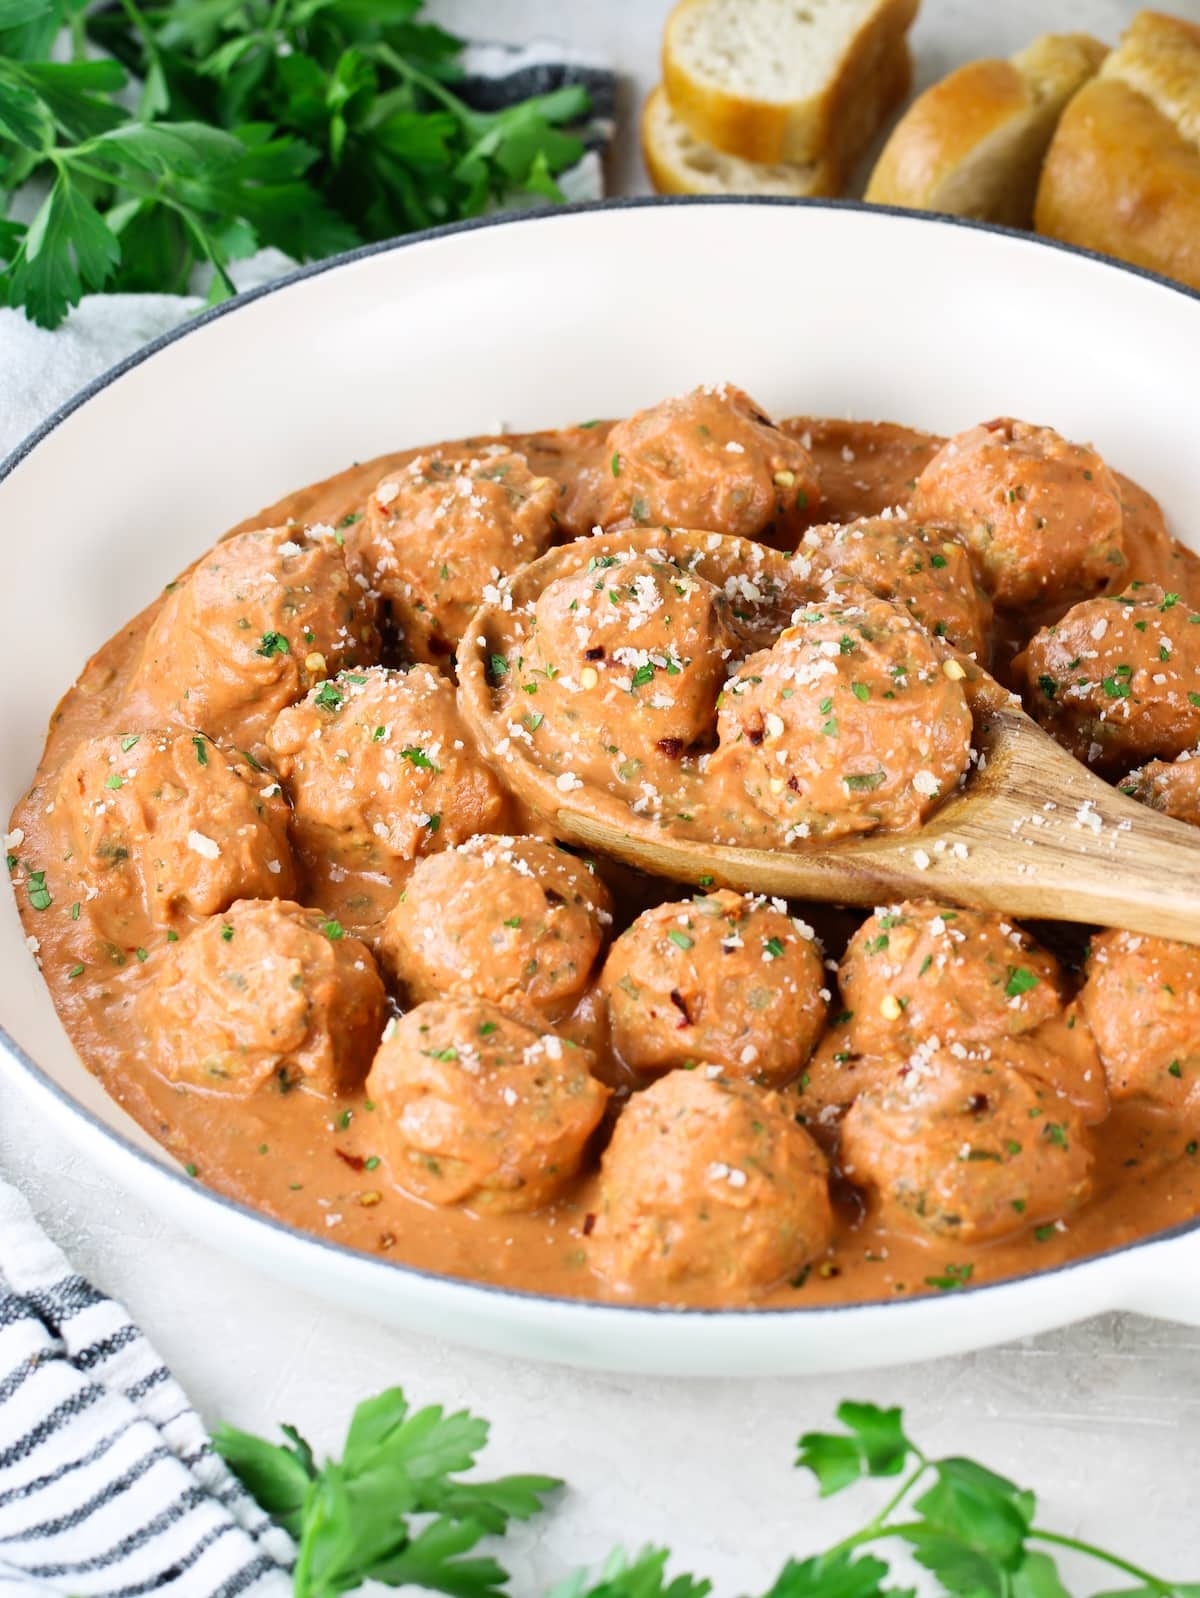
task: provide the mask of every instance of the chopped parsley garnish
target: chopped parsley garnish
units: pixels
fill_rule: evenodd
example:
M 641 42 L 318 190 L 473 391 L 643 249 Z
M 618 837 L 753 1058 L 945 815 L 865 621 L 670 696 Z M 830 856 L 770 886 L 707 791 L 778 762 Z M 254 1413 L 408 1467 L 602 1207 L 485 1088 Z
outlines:
M 338 941 L 344 937 L 344 929 L 339 921 L 333 917 L 322 922 L 320 929 L 330 941 Z
M 203 767 L 208 765 L 208 757 L 205 745 L 205 738 L 201 735 L 197 734 L 192 737 L 192 743 L 195 751 L 198 764 Z
M 614 452 L 611 458 L 610 465 L 611 472 L 613 477 L 619 477 L 620 473 L 620 457 L 619 452 Z
M 960 1265 L 948 1264 L 941 1276 L 930 1276 L 925 1278 L 925 1284 L 940 1291 L 953 1291 L 964 1287 L 972 1277 L 974 1268 L 971 1263 Z
M 843 779 L 846 787 L 851 791 L 872 791 L 880 786 L 886 780 L 886 773 L 880 769 L 872 773 L 849 774 Z
M 223 942 L 229 943 L 233 940 L 235 933 L 235 928 L 231 925 L 227 923 L 222 926 L 220 935 Z
M 499 653 L 492 653 L 489 657 L 489 667 L 492 677 L 497 679 L 507 675 L 509 669 L 507 659 Z
M 442 818 L 440 813 L 435 813 L 430 815 L 427 825 L 430 834 L 435 834 L 440 827 Z
M 669 940 L 679 948 L 686 951 L 692 948 L 694 940 L 686 933 L 677 929 L 670 929 L 667 935 Z
M 122 752 L 127 753 L 140 741 L 140 734 L 133 734 L 126 737 L 122 738 L 121 743 Z
M 119 775 L 114 773 L 107 778 L 105 784 L 106 789 L 113 790 L 120 790 L 123 786 L 123 778 Z
M 342 692 L 332 680 L 326 680 L 321 685 L 314 697 L 314 703 L 321 708 L 332 712 L 340 708 L 344 700 L 344 696 Z
M 1008 997 L 1012 998 L 1021 996 L 1038 986 L 1039 982 L 1038 976 L 1026 967 L 1008 967 L 1008 972 L 1005 992 Z
M 27 891 L 30 904 L 33 909 L 44 912 L 54 902 L 50 891 L 45 885 L 45 871 L 36 871 L 29 874 L 27 885 Z
M 420 770 L 427 770 L 436 773 L 440 772 L 440 768 L 432 762 L 422 748 L 415 746 L 408 746 L 400 750 L 401 758 Z
M 766 957 L 773 960 L 782 956 L 784 952 L 784 944 L 779 938 L 774 936 L 764 941 L 763 949 Z
M 273 631 L 262 634 L 260 645 L 254 653 L 265 658 L 269 658 L 276 655 L 285 655 L 290 654 L 290 645 L 288 640 L 284 635 Z
M 855 698 L 864 703 L 870 700 L 870 690 L 869 686 L 863 683 L 856 682 L 850 686 Z

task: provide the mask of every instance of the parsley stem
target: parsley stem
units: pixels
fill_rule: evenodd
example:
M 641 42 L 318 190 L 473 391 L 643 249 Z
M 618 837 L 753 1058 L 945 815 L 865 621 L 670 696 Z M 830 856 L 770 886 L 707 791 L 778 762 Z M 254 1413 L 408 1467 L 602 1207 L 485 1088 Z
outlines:
M 1165 1598 L 1176 1591 L 1174 1584 L 1159 1578 L 1140 1566 L 1079 1539 L 1033 1527 L 1027 1535 L 1031 1538 L 1068 1549 L 1109 1565 L 1141 1581 Z
M 889 1518 L 908 1496 L 929 1467 L 929 1460 L 916 1449 L 920 1463 L 905 1479 L 900 1487 L 865 1527 L 835 1544 L 826 1553 L 833 1554 L 859 1546 L 867 1542 L 887 1538 L 904 1531 L 907 1527 L 889 1523 Z

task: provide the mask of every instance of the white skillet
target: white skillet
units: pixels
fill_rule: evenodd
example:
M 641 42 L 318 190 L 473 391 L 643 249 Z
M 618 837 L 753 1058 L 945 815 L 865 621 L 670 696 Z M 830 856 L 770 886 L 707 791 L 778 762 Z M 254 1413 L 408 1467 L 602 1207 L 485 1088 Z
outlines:
M 1200 365 L 1200 298 L 1145 274 L 1004 230 L 841 203 L 730 201 L 623 202 L 449 229 L 317 266 L 201 318 L 93 384 L 0 467 L 6 586 L 0 642 L 0 802 L 6 813 L 33 771 L 50 711 L 89 653 L 229 524 L 288 490 L 376 452 L 505 425 L 520 429 L 625 412 L 703 381 L 735 380 L 774 414 L 806 412 L 888 418 L 947 432 L 994 414 L 1017 414 L 1086 440 L 1161 499 L 1175 533 L 1200 548 L 1200 458 L 1195 431 L 1195 374 Z M 0 901 L 0 1066 L 27 1087 L 31 1105 L 122 1182 L 210 1244 L 366 1315 L 530 1358 L 674 1374 L 756 1374 L 850 1369 L 959 1352 L 1119 1307 L 1200 1323 L 1200 1224 L 1040 1275 L 910 1302 L 759 1312 L 658 1311 L 547 1299 L 444 1279 L 374 1260 L 275 1224 L 196 1185 L 142 1134 L 87 1074 L 61 1031 L 6 892 Z

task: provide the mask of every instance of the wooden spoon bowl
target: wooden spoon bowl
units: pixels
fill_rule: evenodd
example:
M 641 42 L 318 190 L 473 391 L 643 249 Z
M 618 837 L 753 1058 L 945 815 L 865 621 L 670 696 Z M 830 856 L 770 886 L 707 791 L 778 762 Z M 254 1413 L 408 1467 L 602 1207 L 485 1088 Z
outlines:
M 638 815 L 620 797 L 590 785 L 563 797 L 550 770 L 531 755 L 494 714 L 488 674 L 490 651 L 505 627 L 506 611 L 489 605 L 479 610 L 459 648 L 459 704 L 482 748 L 519 800 L 543 818 L 557 837 L 658 876 L 707 888 L 721 886 L 803 900 L 873 906 L 911 897 L 933 897 L 963 906 L 1003 911 L 1015 917 L 1093 923 L 1200 944 L 1200 831 L 1135 802 L 1092 773 L 1038 726 L 993 678 L 962 656 L 964 683 L 975 720 L 975 746 L 982 757 L 963 785 L 916 832 L 875 832 L 868 837 L 774 849 L 722 845 L 673 835 L 653 817 Z M 565 557 L 588 541 L 553 551 L 518 574 L 513 584 L 513 604 L 524 604 L 565 567 Z M 711 539 L 709 534 L 675 534 L 674 539 Z

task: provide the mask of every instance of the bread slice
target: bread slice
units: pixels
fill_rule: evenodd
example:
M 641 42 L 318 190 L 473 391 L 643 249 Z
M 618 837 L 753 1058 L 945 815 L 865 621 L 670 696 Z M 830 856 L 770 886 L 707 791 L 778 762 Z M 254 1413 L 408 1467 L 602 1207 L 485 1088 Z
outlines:
M 1086 34 L 1044 35 L 1010 60 L 986 59 L 965 64 L 931 87 L 914 102 L 891 135 L 871 175 L 865 195 L 868 201 L 979 218 L 1019 227 L 1031 227 L 1038 181 L 1044 156 L 1065 105 L 1098 70 L 1108 52 L 1105 46 Z
M 884 70 L 888 63 L 908 59 L 905 36 L 920 0 L 699 0 L 679 0 L 667 21 L 663 45 L 663 81 L 674 110 L 697 140 L 745 160 L 763 163 L 831 163 L 846 174 L 908 86 L 895 93 L 896 73 Z M 881 90 L 894 96 L 884 104 Z
M 755 163 L 744 161 L 697 141 L 675 114 L 662 84 L 649 94 L 643 109 L 641 127 L 643 156 L 653 187 L 662 194 L 739 194 L 808 197 L 833 195 L 838 191 L 838 176 L 823 164 Z
M 1200 290 L 1200 26 L 1146 10 L 1137 15 L 1098 76 L 1070 103 L 1060 122 L 1044 163 L 1034 211 L 1038 232 L 1154 270 Z

